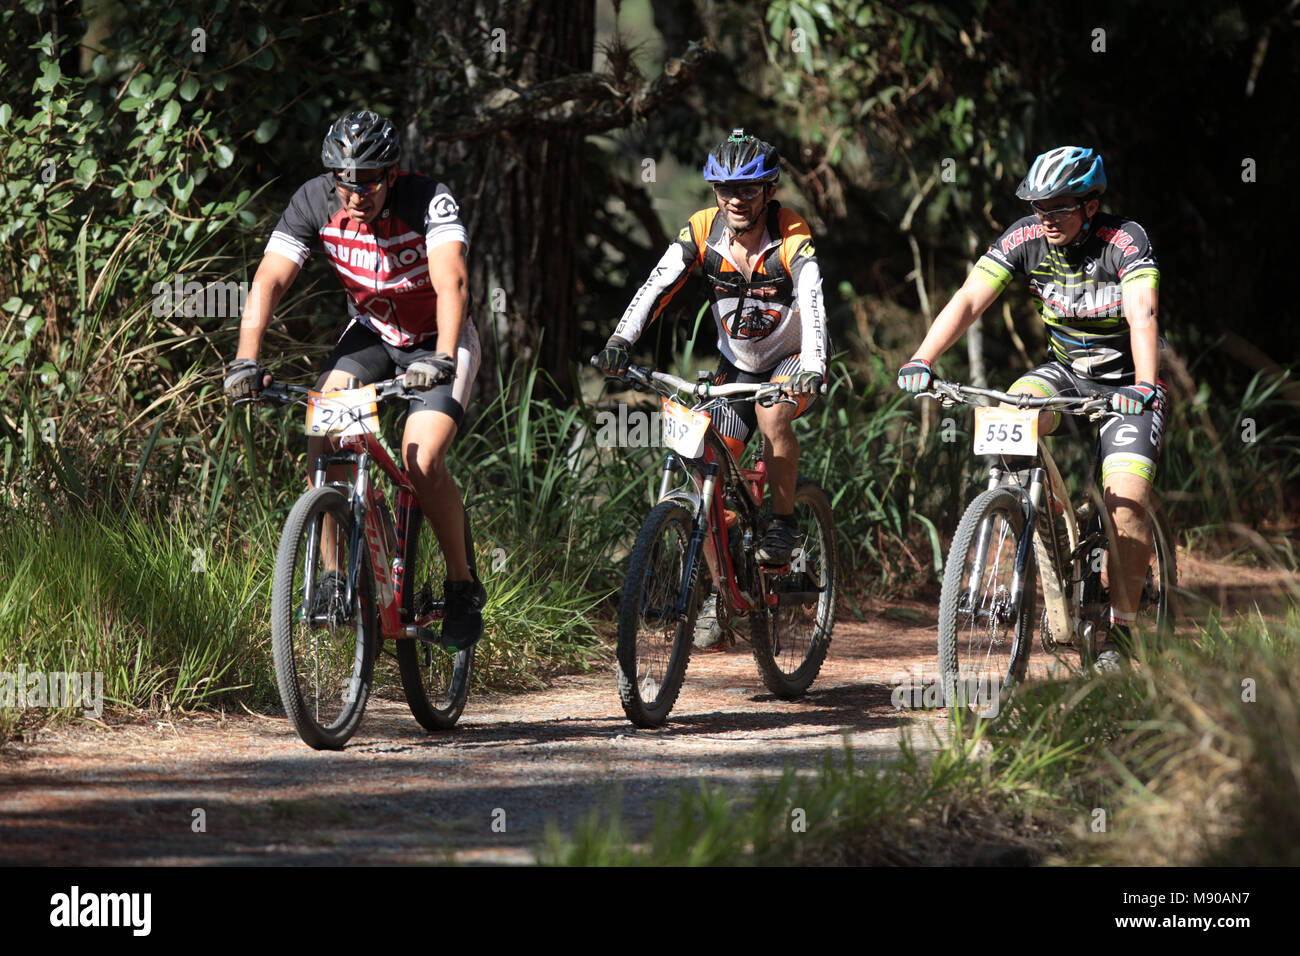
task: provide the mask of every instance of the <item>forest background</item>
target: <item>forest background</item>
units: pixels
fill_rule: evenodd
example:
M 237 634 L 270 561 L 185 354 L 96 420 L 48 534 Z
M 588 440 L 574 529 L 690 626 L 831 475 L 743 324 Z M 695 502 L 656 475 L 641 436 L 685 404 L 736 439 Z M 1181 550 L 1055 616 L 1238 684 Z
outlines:
M 272 227 L 296 187 L 319 172 L 319 141 L 333 117 L 362 106 L 392 116 L 404 134 L 404 167 L 437 176 L 457 197 L 470 234 L 471 312 L 488 349 L 452 468 L 466 494 L 492 600 L 478 679 L 508 687 L 608 658 L 602 639 L 625 552 L 656 487 L 656 448 L 600 447 L 595 416 L 633 398 L 609 393 L 586 364 L 682 222 L 711 198 L 698 172 L 708 147 L 739 125 L 775 143 L 785 158 L 780 200 L 808 218 L 815 236 L 836 352 L 830 395 L 802 420 L 803 470 L 832 490 L 853 614 L 881 595 L 935 592 L 946 540 L 981 472 L 968 447 L 969 422 L 898 394 L 893 376 L 984 247 L 1026 210 L 1013 193 L 1034 155 L 1063 142 L 1099 148 L 1111 179 L 1103 207 L 1139 221 L 1150 234 L 1161 265 L 1160 316 L 1173 404 L 1158 484 L 1180 544 L 1227 560 L 1295 569 L 1294 496 L 1300 471 L 1300 390 L 1291 373 L 1300 339 L 1290 282 L 1300 204 L 1296 187 L 1297 2 L 1067 4 L 828 2 L 469 0 L 337 3 L 24 1 L 0 14 L 0 666 L 106 672 L 109 699 L 130 707 L 273 706 L 267 595 L 280 523 L 303 486 L 305 447 L 296 418 L 279 409 L 230 409 L 221 393 L 222 367 L 234 354 L 239 308 Z M 280 308 L 262 354 L 278 378 L 309 382 L 346 321 L 342 291 L 316 255 Z M 944 376 L 1004 385 L 1047 353 L 1041 325 L 1023 288 L 1010 290 L 941 366 Z M 690 375 L 716 353 L 700 285 L 688 285 L 638 346 L 639 357 Z M 1088 448 L 1063 453 L 1072 474 L 1084 473 Z

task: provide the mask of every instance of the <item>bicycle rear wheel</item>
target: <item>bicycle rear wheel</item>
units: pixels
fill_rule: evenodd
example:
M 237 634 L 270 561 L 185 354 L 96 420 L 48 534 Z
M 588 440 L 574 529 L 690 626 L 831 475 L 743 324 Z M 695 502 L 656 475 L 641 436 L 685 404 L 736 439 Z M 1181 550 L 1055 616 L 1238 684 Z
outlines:
M 349 552 L 353 522 L 347 499 L 338 489 L 324 486 L 310 489 L 297 500 L 284 526 L 277 555 L 272 588 L 272 643 L 277 684 L 285 710 L 302 740 L 315 749 L 340 749 L 358 728 L 371 688 L 374 656 L 380 636 L 369 557 L 362 542 L 357 587 L 351 607 L 345 601 L 345 582 L 353 555 Z
M 677 607 L 685 580 L 688 548 L 693 524 L 691 514 L 678 502 L 668 501 L 658 503 L 647 516 L 633 544 L 620 603 L 617 649 L 619 695 L 626 715 L 633 724 L 644 729 L 664 724 L 682 687 L 690 655 L 694 625 L 700 606 L 700 587 L 697 579 L 686 598 L 685 611 L 679 615 Z
M 1020 601 L 1016 605 L 1011 597 L 1015 554 L 1019 537 L 1026 531 L 1019 497 L 1007 488 L 993 488 L 976 497 L 966 509 L 951 544 L 941 592 L 939 616 L 939 657 L 945 695 L 950 707 L 968 706 L 978 713 L 994 712 L 1002 687 L 1024 678 L 1035 626 L 1036 570 L 1032 548 L 1028 555 Z
M 794 516 L 803 536 L 787 573 L 767 577 L 767 592 L 777 597 L 777 607 L 759 610 L 750 615 L 752 653 L 765 686 L 775 695 L 786 700 L 803 695 L 815 679 L 826 656 L 831 638 L 838 583 L 835 530 L 830 502 L 823 490 L 813 481 L 801 480 L 796 487 Z
M 454 727 L 466 705 L 476 647 L 459 650 L 432 645 L 421 640 L 404 638 L 397 641 L 397 655 L 404 691 L 412 714 L 420 725 L 432 733 Z M 435 535 L 417 504 L 413 504 L 409 513 L 403 576 L 403 619 L 408 622 L 421 623 L 442 607 L 441 595 L 445 578 L 445 561 Z M 464 532 L 471 570 L 475 570 L 469 520 L 466 514 Z

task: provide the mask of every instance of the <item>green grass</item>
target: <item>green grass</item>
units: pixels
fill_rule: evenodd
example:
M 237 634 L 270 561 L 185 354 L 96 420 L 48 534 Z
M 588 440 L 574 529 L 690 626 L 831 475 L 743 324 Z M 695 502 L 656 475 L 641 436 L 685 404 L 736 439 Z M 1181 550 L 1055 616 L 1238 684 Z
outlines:
M 662 865 L 1080 863 L 1115 865 L 1296 865 L 1300 858 L 1300 614 L 1293 610 L 1283 626 L 1270 626 L 1259 618 L 1210 623 L 1122 675 L 1030 684 L 1003 706 L 997 721 L 960 724 L 932 756 L 919 755 L 904 735 L 897 759 L 856 762 L 851 749 L 828 753 L 815 776 L 785 775 L 745 792 L 701 783 L 659 803 L 651 833 L 631 834 L 620 819 L 617 800 L 593 813 L 566 835 L 552 827 L 537 859 L 547 865 Z

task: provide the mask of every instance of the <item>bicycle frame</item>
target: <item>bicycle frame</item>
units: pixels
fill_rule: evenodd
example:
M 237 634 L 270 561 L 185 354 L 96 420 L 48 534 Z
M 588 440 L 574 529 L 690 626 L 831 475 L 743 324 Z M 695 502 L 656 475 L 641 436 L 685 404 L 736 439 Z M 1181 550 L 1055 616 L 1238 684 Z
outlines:
M 421 630 L 442 617 L 438 608 L 407 623 L 402 620 L 404 577 L 402 571 L 410 519 L 424 520 L 416 491 L 405 470 L 396 465 L 376 435 L 367 433 L 337 438 L 339 450 L 318 456 L 315 465 L 315 485 L 325 484 L 328 466 L 345 465 L 356 470 L 352 483 L 332 482 L 336 486 L 343 485 L 348 492 L 354 515 L 349 551 L 351 563 L 347 576 L 346 600 L 351 606 L 360 572 L 360 537 L 364 533 L 369 554 L 376 593 L 379 597 L 379 615 L 383 637 L 396 640 L 418 637 Z M 384 530 L 375 504 L 387 501 L 382 488 L 371 482 L 369 465 L 374 463 L 397 488 L 395 524 L 395 553 L 388 556 Z
M 715 428 L 710 423 L 702 459 L 685 459 L 672 451 L 666 456 L 659 500 L 678 499 L 688 506 L 696 521 L 688 554 L 688 587 L 693 588 L 698 566 L 699 551 L 703 549 L 717 571 L 719 590 L 732 612 L 747 613 L 757 609 L 757 605 L 741 589 L 730 545 L 731 530 L 726 526 L 724 490 L 734 488 L 744 513 L 741 520 L 751 520 L 760 510 L 766 486 L 766 465 L 760 456 L 754 468 L 741 468 Z M 684 468 L 695 490 L 673 487 L 672 473 Z M 685 590 L 679 602 L 679 609 L 683 614 L 689 590 Z
M 988 488 L 1005 487 L 1012 489 L 1021 500 L 1025 523 L 1025 532 L 1018 541 L 1014 565 L 1010 607 L 1018 607 L 1027 582 L 1025 572 L 1029 548 L 1033 547 L 1042 583 L 1050 636 L 1057 645 L 1069 643 L 1077 626 L 1082 637 L 1085 626 L 1082 583 L 1086 577 L 1081 563 L 1092 539 L 1082 540 L 1077 514 L 1072 506 L 1060 472 L 1044 440 L 1038 438 L 1035 465 L 1028 470 L 1029 483 L 1008 480 L 1009 471 L 997 465 L 990 467 Z M 1046 407 L 1042 401 L 989 390 L 961 386 L 939 399 L 968 402 L 958 394 L 963 391 L 987 396 L 1023 407 Z M 979 581 L 984 573 L 982 563 L 990 529 L 981 527 L 973 582 Z M 1094 503 L 1108 539 L 1113 534 L 1103 502 L 1097 499 Z M 1065 525 L 1066 541 L 1057 541 L 1054 517 L 1059 509 Z M 1038 527 L 1038 517 L 1044 513 L 1047 517 L 1046 528 L 1051 540 L 1045 540 Z M 1095 489 L 1090 484 L 1089 493 L 1096 497 Z

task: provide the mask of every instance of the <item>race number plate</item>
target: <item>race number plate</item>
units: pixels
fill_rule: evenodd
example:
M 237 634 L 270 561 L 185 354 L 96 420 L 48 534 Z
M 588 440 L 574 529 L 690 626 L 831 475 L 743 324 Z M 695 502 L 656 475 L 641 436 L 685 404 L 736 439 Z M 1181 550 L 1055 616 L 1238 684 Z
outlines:
M 1037 453 L 1037 431 L 1038 411 L 1033 409 L 1016 409 L 996 407 L 975 407 L 974 455 L 998 455 L 1031 456 Z
M 705 437 L 711 419 L 707 414 L 694 411 L 670 399 L 663 398 L 663 424 L 664 444 L 686 458 L 699 458 L 703 453 Z
M 309 391 L 305 432 L 312 436 L 334 435 L 340 436 L 378 432 L 378 416 L 375 386 L 323 392 Z

